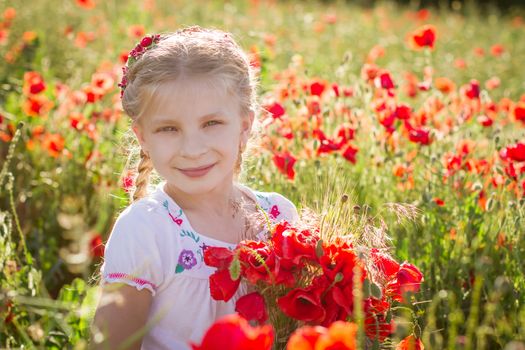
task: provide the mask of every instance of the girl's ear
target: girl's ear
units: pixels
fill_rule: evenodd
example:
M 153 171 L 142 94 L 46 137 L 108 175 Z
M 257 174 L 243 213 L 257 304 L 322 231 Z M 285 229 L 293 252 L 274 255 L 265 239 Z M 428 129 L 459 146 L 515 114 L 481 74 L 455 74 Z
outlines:
M 248 114 L 242 117 L 241 132 L 241 141 L 243 145 L 247 145 L 246 144 L 250 136 L 251 131 L 254 119 L 254 112 L 250 111 Z

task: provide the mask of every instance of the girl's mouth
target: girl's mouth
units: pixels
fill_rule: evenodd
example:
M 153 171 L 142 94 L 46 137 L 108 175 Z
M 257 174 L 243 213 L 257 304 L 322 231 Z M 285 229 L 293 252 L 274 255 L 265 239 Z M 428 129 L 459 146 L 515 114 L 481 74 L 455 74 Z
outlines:
M 180 168 L 176 168 L 185 175 L 189 177 L 200 177 L 205 175 L 212 169 L 215 164 L 216 163 L 209 165 L 201 167 L 194 168 L 178 169 Z

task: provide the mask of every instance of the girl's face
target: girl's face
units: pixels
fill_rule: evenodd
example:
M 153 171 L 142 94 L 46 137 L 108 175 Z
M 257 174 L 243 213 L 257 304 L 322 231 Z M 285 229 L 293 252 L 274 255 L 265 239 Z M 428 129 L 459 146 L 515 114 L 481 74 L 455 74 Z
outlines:
M 208 78 L 192 78 L 162 85 L 151 102 L 150 106 L 141 119 L 133 125 L 133 129 L 143 149 L 148 152 L 155 168 L 170 186 L 190 194 L 205 193 L 232 182 L 240 144 L 245 145 L 249 136 L 254 115 L 241 116 L 239 100 Z

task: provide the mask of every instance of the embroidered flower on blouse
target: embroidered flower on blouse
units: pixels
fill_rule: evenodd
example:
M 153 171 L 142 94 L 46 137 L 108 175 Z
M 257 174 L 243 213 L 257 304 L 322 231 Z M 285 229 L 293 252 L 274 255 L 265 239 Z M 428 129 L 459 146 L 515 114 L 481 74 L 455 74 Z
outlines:
M 177 273 L 182 271 L 183 270 L 188 270 L 195 266 L 197 264 L 197 260 L 193 252 L 194 251 L 183 249 L 180 255 L 179 254 L 178 264 L 176 270 Z
M 280 212 L 277 206 L 278 205 L 273 205 L 270 212 L 270 217 L 274 219 L 276 218 L 278 218 L 276 217 L 280 215 Z

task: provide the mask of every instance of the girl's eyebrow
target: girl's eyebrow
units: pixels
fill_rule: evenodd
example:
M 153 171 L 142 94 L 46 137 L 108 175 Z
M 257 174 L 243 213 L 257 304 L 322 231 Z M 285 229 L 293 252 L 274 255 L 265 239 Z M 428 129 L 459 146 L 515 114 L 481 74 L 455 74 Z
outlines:
M 199 121 L 203 121 L 210 118 L 215 117 L 219 117 L 223 116 L 222 112 L 221 111 L 217 111 L 217 112 L 210 113 L 202 116 L 198 118 Z M 175 123 L 179 122 L 175 119 L 166 118 L 162 117 L 164 118 L 158 119 L 153 121 L 153 125 L 155 125 L 167 123 Z

